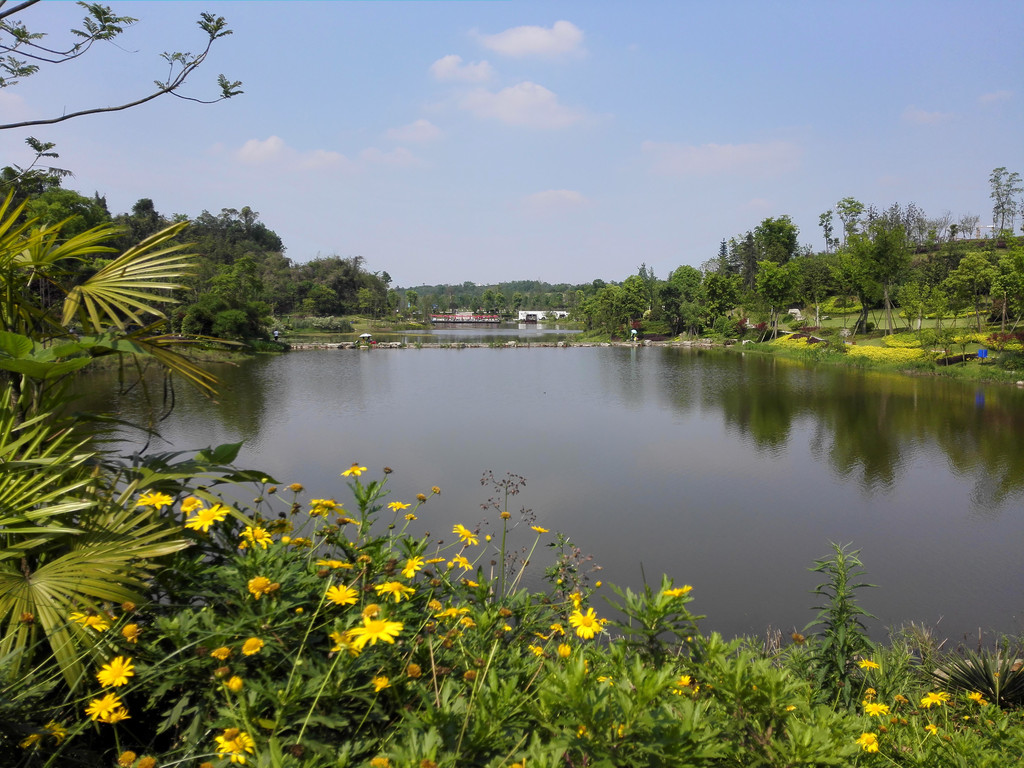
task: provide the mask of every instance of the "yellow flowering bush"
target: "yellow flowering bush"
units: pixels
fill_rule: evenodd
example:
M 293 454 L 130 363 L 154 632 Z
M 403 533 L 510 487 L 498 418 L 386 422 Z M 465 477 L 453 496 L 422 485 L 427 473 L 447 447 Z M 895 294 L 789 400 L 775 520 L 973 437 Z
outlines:
M 847 351 L 851 358 L 861 358 L 870 361 L 891 364 L 904 364 L 927 359 L 928 355 L 924 350 L 904 347 L 882 347 L 863 345 L 850 345 Z
M 35 704 L 27 720 L 35 723 L 14 744 L 19 753 L 57 759 L 69 745 L 101 756 L 102 764 L 203 765 L 292 765 L 303 768 L 332 764 L 341 753 L 353 765 L 562 765 L 573 764 L 717 766 L 760 764 L 897 764 L 911 753 L 920 765 L 939 764 L 939 746 L 983 732 L 1008 754 L 1024 744 L 1024 726 L 979 692 L 956 695 L 917 683 L 894 693 L 868 676 L 880 676 L 886 660 L 877 654 L 853 664 L 856 706 L 848 713 L 823 704 L 800 664 L 757 654 L 746 642 L 701 634 L 690 607 L 701 590 L 665 578 L 637 593 L 610 585 L 618 600 L 600 613 L 590 602 L 594 590 L 571 558 L 568 538 L 525 519 L 516 521 L 502 502 L 490 509 L 501 528 L 483 538 L 470 525 L 456 524 L 446 542 L 410 531 L 437 490 L 411 495 L 416 505 L 387 502 L 387 480 L 365 480 L 367 469 L 357 464 L 345 472 L 356 501 L 344 521 L 330 519 L 340 504 L 286 502 L 282 519 L 264 496 L 256 507 L 200 518 L 217 504 L 188 497 L 173 514 L 197 544 L 155 577 L 153 600 L 116 611 L 85 606 L 67 616 L 95 644 L 96 656 L 80 691 Z M 546 572 L 549 587 L 538 593 L 521 588 L 524 563 L 535 556 L 532 548 L 513 560 L 501 544 L 517 525 L 536 547 L 551 538 L 556 561 Z M 816 638 L 800 636 L 793 659 L 813 648 Z M 306 541 L 303 547 L 283 546 L 284 539 Z

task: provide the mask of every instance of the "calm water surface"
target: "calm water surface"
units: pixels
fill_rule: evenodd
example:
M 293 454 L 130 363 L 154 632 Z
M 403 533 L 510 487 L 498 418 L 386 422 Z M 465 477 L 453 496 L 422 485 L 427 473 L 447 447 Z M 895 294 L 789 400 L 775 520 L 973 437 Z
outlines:
M 419 529 L 447 539 L 455 522 L 497 531 L 497 513 L 480 509 L 493 493 L 479 482 L 484 471 L 520 474 L 528 481 L 510 509 L 530 508 L 539 525 L 564 532 L 602 568 L 590 578 L 636 587 L 665 573 L 695 587 L 693 609 L 707 616 L 701 627 L 733 634 L 800 629 L 813 617 L 815 575 L 807 567 L 830 552 L 829 542 L 854 543 L 876 588 L 862 593 L 862 605 L 878 616 L 872 633 L 883 638 L 887 627 L 922 621 L 953 639 L 984 632 L 1024 632 L 1024 459 L 1019 436 L 1024 433 L 1024 394 L 1014 388 L 967 386 L 955 382 L 868 374 L 734 353 L 666 348 L 536 348 L 306 351 L 265 358 L 218 370 L 225 383 L 219 407 L 179 388 L 176 411 L 160 427 L 166 441 L 152 449 L 182 449 L 245 440 L 238 464 L 262 469 L 281 483 L 302 482 L 313 496 L 350 498 L 338 472 L 356 460 L 373 470 L 393 466 L 391 500 L 412 501 L 415 494 L 437 484 L 443 491 L 420 510 Z M 122 413 L 133 414 L 139 405 L 127 396 L 114 404 Z M 518 543 L 533 541 L 524 523 Z M 547 550 L 533 560 L 548 562 Z

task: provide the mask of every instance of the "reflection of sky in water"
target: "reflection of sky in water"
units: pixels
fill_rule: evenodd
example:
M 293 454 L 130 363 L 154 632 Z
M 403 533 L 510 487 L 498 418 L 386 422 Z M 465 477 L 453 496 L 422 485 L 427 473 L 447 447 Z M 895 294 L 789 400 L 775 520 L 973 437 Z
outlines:
M 663 571 L 695 587 L 695 610 L 709 615 L 703 627 L 731 633 L 800 628 L 812 617 L 814 576 L 806 569 L 836 541 L 861 548 L 869 582 L 883 586 L 865 593 L 863 603 L 885 623 L 924 621 L 955 637 L 984 628 L 1019 633 L 1024 624 L 1013 611 L 1024 572 L 1019 549 L 1022 469 L 1013 435 L 1024 411 L 1024 397 L 1014 389 L 988 390 L 985 410 L 976 409 L 975 389 L 944 381 L 895 379 L 833 369 L 808 369 L 765 358 L 658 348 L 538 348 L 527 350 L 400 350 L 297 352 L 227 370 L 224 405 L 219 408 L 179 392 L 179 408 L 162 430 L 177 448 L 248 439 L 239 463 L 266 470 L 282 483 L 301 481 L 314 496 L 348 497 L 338 472 L 356 460 L 372 468 L 394 467 L 392 500 L 407 501 L 436 483 L 444 491 L 420 512 L 419 529 L 448 539 L 454 522 L 470 525 L 489 516 L 492 534 L 498 517 L 479 508 L 492 494 L 478 482 L 484 470 L 525 475 L 528 485 L 510 506 L 532 508 L 540 525 L 563 531 L 605 568 L 594 577 L 638 588 L 642 572 L 654 583 Z M 1001 484 L 1003 495 L 978 494 L 985 484 Z M 514 538 L 524 544 L 533 540 L 524 525 Z M 533 560 L 547 558 L 542 546 Z M 984 561 L 985 574 L 971 564 Z

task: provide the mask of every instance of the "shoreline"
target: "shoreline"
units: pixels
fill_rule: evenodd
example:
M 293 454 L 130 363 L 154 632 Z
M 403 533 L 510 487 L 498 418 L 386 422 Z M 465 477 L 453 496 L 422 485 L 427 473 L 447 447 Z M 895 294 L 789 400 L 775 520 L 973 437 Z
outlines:
M 724 344 L 708 338 L 691 340 L 651 340 L 603 342 L 524 342 L 513 340 L 498 344 L 478 342 L 426 343 L 380 342 L 371 346 L 353 341 L 327 343 L 303 342 L 288 344 L 286 351 L 400 349 L 485 349 L 650 347 L 705 349 L 742 350 L 757 354 L 775 356 L 807 363 L 818 364 L 822 363 L 863 370 L 871 370 L 905 376 L 947 378 L 966 381 L 1014 386 L 1024 389 L 1024 379 L 1018 379 L 1019 373 L 1005 372 L 1005 376 L 983 376 L 979 377 L 968 375 L 966 369 L 952 367 L 948 369 L 922 370 L 883 366 L 850 365 L 841 359 L 809 360 L 803 355 L 780 349 L 765 349 L 763 345 L 753 344 L 747 350 L 747 343 Z

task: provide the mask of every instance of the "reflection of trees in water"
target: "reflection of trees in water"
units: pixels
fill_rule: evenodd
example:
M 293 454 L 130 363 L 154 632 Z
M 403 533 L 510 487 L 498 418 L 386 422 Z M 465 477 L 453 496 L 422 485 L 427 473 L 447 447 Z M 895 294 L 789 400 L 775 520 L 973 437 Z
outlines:
M 959 382 L 868 373 L 830 367 L 810 367 L 777 358 L 720 353 L 703 355 L 699 398 L 706 408 L 720 408 L 727 424 L 741 430 L 759 450 L 775 454 L 786 448 L 797 417 L 814 418 L 811 448 L 814 455 L 827 456 L 830 467 L 842 477 L 855 477 L 866 492 L 892 489 L 918 446 L 933 444 L 942 449 L 954 474 L 974 479 L 974 500 L 979 506 L 994 507 L 1024 488 L 1024 452 L 1020 451 L 1020 434 L 1024 433 L 1024 399 L 1013 389 L 993 385 L 981 393 Z M 693 365 L 691 356 L 672 356 L 677 365 Z
M 210 400 L 182 381 L 168 382 L 154 372 L 146 371 L 141 378 L 133 379 L 115 370 L 98 371 L 83 377 L 75 386 L 82 395 L 74 404 L 81 411 L 107 415 L 159 434 L 162 422 L 173 412 L 177 416 L 184 413 L 193 425 L 207 425 L 194 430 L 198 442 L 210 425 L 219 423 L 229 434 L 237 434 L 239 440 L 249 440 L 257 435 L 266 410 L 265 390 L 259 375 L 261 361 L 253 360 L 239 366 L 213 364 L 206 367 L 219 378 L 217 398 Z M 116 427 L 116 438 L 141 447 L 146 441 L 146 435 L 129 426 Z M 165 450 L 167 445 L 155 436 L 149 443 L 152 450 Z

